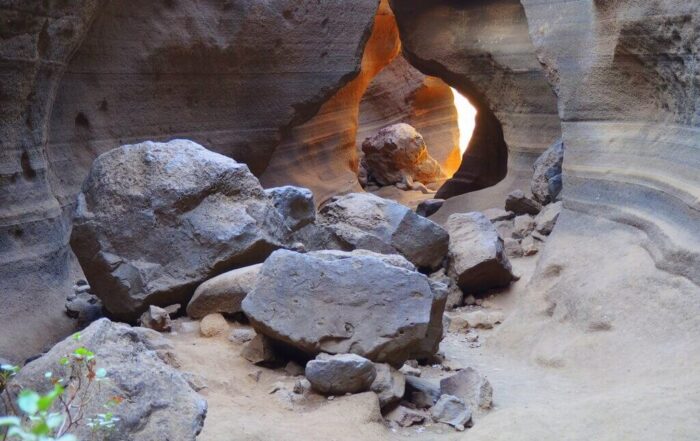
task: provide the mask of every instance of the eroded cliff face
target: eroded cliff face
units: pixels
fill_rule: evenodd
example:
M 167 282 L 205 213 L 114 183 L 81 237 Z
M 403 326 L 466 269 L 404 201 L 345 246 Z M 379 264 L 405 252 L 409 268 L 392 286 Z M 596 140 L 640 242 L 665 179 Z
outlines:
M 1 7 L 0 75 L 2 79 L 0 115 L 0 263 L 3 307 L 0 311 L 1 354 L 17 359 L 34 354 L 69 331 L 70 325 L 63 315 L 63 302 L 70 289 L 68 238 L 71 212 L 78 190 L 94 158 L 102 152 L 132 141 L 188 138 L 249 165 L 256 173 L 264 170 L 283 132 L 313 116 L 325 100 L 357 75 L 378 6 L 377 0 L 315 2 L 284 0 L 262 3 L 254 0 L 136 2 L 117 0 L 113 1 L 41 2 L 3 2 Z
M 0 3 L 0 302 L 0 354 L 29 355 L 43 348 L 44 344 L 56 341 L 71 329 L 72 323 L 60 313 L 66 293 L 70 293 L 68 233 L 70 222 L 65 217 L 55 196 L 55 189 L 50 180 L 50 166 L 46 153 L 48 121 L 60 79 L 71 56 L 83 39 L 93 19 L 104 2 L 89 0 L 66 2 L 8 1 Z
M 512 182 L 502 187 L 492 197 L 502 196 L 531 175 L 531 165 L 539 154 L 560 135 L 556 98 L 543 74 L 528 33 L 528 22 L 519 0 L 506 0 L 465 2 L 422 0 L 416 1 L 392 0 L 392 7 L 396 15 L 400 31 L 404 54 L 411 63 L 424 73 L 439 77 L 457 89 L 468 98 L 477 109 L 476 126 L 470 145 L 454 178 L 443 186 L 438 195 L 442 197 L 449 197 L 494 185 L 508 175 Z

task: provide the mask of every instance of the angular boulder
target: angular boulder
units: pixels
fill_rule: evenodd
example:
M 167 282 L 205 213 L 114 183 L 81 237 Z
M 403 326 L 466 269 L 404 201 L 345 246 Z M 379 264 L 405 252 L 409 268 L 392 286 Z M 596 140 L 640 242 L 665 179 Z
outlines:
M 442 395 L 431 410 L 431 416 L 435 421 L 451 425 L 459 430 L 463 430 L 471 420 L 472 416 L 471 411 L 465 403 L 457 397 L 450 395 Z
M 529 214 L 534 216 L 540 212 L 542 205 L 535 200 L 528 197 L 520 190 L 515 190 L 507 196 L 505 204 L 505 211 L 511 211 L 517 215 Z
M 413 376 L 405 376 L 406 386 L 407 400 L 418 408 L 431 408 L 437 401 L 441 395 L 440 386 L 433 381 Z
M 287 250 L 277 250 L 265 261 L 254 289 L 243 300 L 242 307 L 256 331 L 312 356 L 322 352 L 334 354 L 352 352 L 376 362 L 384 362 L 399 366 L 407 359 L 426 357 L 436 352 L 442 336 L 442 316 L 447 294 L 443 285 L 431 281 L 425 276 L 410 268 L 411 264 L 399 256 L 389 256 L 368 252 L 319 251 L 303 254 Z M 402 261 L 402 266 L 394 265 L 397 260 Z
M 534 164 L 534 171 L 530 186 L 534 199 L 543 204 L 546 204 L 556 199 L 561 188 L 561 182 L 562 166 L 564 154 L 564 145 L 561 138 L 554 143 L 544 152 L 539 157 Z M 559 179 L 559 185 L 555 182 Z
M 316 210 L 312 191 L 306 188 L 291 186 L 283 186 L 266 189 L 265 193 L 272 198 L 275 207 L 279 211 L 290 230 L 295 231 L 313 222 L 316 217 Z
M 212 313 L 233 314 L 241 311 L 241 303 L 245 297 L 254 287 L 262 264 L 257 264 L 229 271 L 206 281 L 196 289 L 192 298 L 187 306 L 187 315 L 194 319 L 200 319 L 207 315 Z
M 441 208 L 445 201 L 444 199 L 426 199 L 428 200 L 421 201 L 416 208 L 416 213 L 421 216 L 426 217 L 426 218 L 434 214 Z
M 170 346 L 156 331 L 113 322 L 103 318 L 93 323 L 82 332 L 79 342 L 70 337 L 60 342 L 44 355 L 26 365 L 12 382 L 44 394 L 54 387 L 44 374 L 51 371 L 54 378 L 67 378 L 70 369 L 59 362 L 65 355 L 82 346 L 95 353 L 96 369 L 104 368 L 106 372 L 105 380 L 101 381 L 99 387 L 91 387 L 85 410 L 86 418 L 105 412 L 103 405 L 116 397 L 120 397 L 120 403 L 110 409 L 119 420 L 115 431 L 109 436 L 109 440 L 120 441 L 151 441 L 155 440 L 194 441 L 202 428 L 207 409 L 207 402 L 192 389 L 184 375 L 165 362 Z M 91 429 L 82 423 L 73 433 L 80 439 L 93 439 Z
M 366 193 L 353 193 L 334 198 L 320 209 L 317 223 L 303 241 L 308 249 L 339 249 L 343 250 L 364 249 L 385 254 L 400 254 L 420 268 L 436 268 L 440 266 L 447 251 L 449 239 L 447 232 L 437 224 L 415 213 L 404 205 Z
M 119 147 L 101 155 L 96 159 L 79 195 L 71 238 L 71 245 L 95 294 L 101 298 L 107 311 L 114 317 L 127 321 L 134 321 L 152 304 L 160 306 L 187 302 L 198 284 L 226 270 L 261 262 L 273 251 L 284 244 L 288 231 L 281 216 L 247 166 L 187 140 L 174 140 L 167 143 L 147 142 Z
M 450 234 L 448 260 L 448 274 L 456 280 L 459 287 L 466 293 L 478 293 L 495 288 L 500 288 L 508 286 L 514 278 L 511 266 L 505 253 L 504 244 L 496 229 L 484 214 L 477 212 L 452 214 L 445 225 Z
M 375 364 L 376 376 L 369 389 L 377 394 L 381 408 L 384 409 L 398 403 L 403 397 L 405 393 L 405 375 L 388 364 L 380 363 Z
M 368 176 L 368 180 L 373 180 L 382 186 L 397 184 L 403 184 L 415 181 L 425 183 L 430 183 L 447 178 L 438 162 L 429 155 L 424 139 L 412 126 L 404 123 L 399 123 L 381 129 L 375 136 L 365 139 L 362 145 L 362 150 L 364 154 L 364 162 Z
M 455 396 L 463 401 L 468 405 L 470 409 L 475 410 L 479 408 L 484 409 L 488 409 L 492 407 L 493 389 L 489 381 L 473 368 L 469 367 L 447 378 L 443 378 L 440 382 L 440 389 L 442 394 Z
M 552 231 L 557 221 L 562 209 L 562 202 L 555 202 L 557 203 L 550 204 L 544 207 L 542 211 L 537 215 L 534 221 L 535 223 L 535 230 L 539 233 L 545 235 L 549 235 Z
M 512 237 L 518 239 L 522 239 L 528 236 L 535 228 L 535 221 L 532 216 L 527 214 L 523 214 L 515 217 L 513 221 L 513 228 Z
M 315 390 L 326 395 L 343 395 L 347 393 L 356 393 L 368 391 L 376 377 L 376 369 L 373 363 L 366 358 L 353 354 L 340 354 L 336 355 L 320 354 L 315 359 L 308 362 L 305 369 L 305 375 Z

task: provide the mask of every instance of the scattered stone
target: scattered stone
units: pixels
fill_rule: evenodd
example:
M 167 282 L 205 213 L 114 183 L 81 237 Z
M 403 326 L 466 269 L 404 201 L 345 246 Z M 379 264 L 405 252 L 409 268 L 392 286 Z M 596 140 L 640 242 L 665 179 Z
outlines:
M 502 311 L 492 311 L 488 312 L 480 308 L 479 310 L 467 312 L 461 312 L 451 316 L 451 331 L 456 332 L 464 329 L 471 328 L 491 329 L 496 325 L 502 322 L 504 318 Z
M 424 412 L 416 410 L 400 405 L 386 415 L 386 419 L 402 427 L 409 427 L 415 424 L 422 424 L 428 420 L 428 416 Z
M 439 386 L 431 380 L 424 379 L 413 376 L 405 376 L 406 386 L 406 396 L 409 402 L 413 403 L 417 408 L 431 408 L 439 398 L 441 394 Z
M 437 212 L 442 206 L 445 201 L 444 199 L 428 199 L 419 203 L 416 209 L 416 213 L 421 216 L 426 217 L 426 218 Z
M 90 291 L 90 286 L 86 284 L 81 285 L 77 285 L 77 283 L 73 288 L 75 293 L 77 294 L 86 293 Z
M 207 337 L 212 337 L 220 335 L 225 333 L 230 328 L 225 318 L 221 314 L 215 313 L 206 316 L 201 320 L 200 325 L 200 332 L 202 336 Z
M 562 208 L 562 202 L 557 202 L 545 206 L 535 219 L 536 231 L 541 234 L 546 236 L 550 234 L 554 227 L 557 221 Z
M 447 250 L 449 238 L 447 232 L 437 224 L 417 214 L 402 204 L 367 193 L 353 193 L 333 198 L 320 209 L 316 224 L 308 226 L 298 232 L 299 239 L 311 250 L 336 249 L 340 250 L 363 249 L 385 254 L 401 254 L 418 267 L 434 269 L 441 265 Z
M 476 332 L 468 331 L 465 336 L 465 340 L 470 343 L 473 343 L 478 341 L 479 337 L 477 333 Z
M 538 214 L 542 207 L 540 203 L 527 197 L 521 190 L 515 190 L 507 196 L 505 204 L 505 210 L 514 212 L 516 215 L 529 214 L 534 216 Z
M 226 272 L 206 281 L 197 287 L 187 307 L 187 315 L 197 320 L 211 313 L 233 314 L 241 311 L 241 302 L 254 286 L 262 264 L 256 264 Z
M 535 254 L 539 251 L 539 247 L 538 242 L 531 235 L 521 240 L 521 245 L 523 252 L 524 256 L 531 256 Z
M 534 163 L 534 173 L 532 178 L 530 187 L 534 198 L 542 204 L 546 204 L 556 199 L 561 189 L 561 177 L 564 152 L 564 142 L 560 139 L 554 143 L 544 152 L 540 156 Z M 558 178 L 558 185 L 554 181 Z
M 257 334 L 253 329 L 243 328 L 237 328 L 232 330 L 229 336 L 229 340 L 233 342 L 241 344 L 246 343 L 254 339 Z
M 266 256 L 286 243 L 289 232 L 281 216 L 263 190 L 258 180 L 245 165 L 186 140 L 174 140 L 166 143 L 145 142 L 134 145 L 124 145 L 101 155 L 95 160 L 78 196 L 71 238 L 71 247 L 75 252 L 93 291 L 102 301 L 106 310 L 115 318 L 135 322 L 150 304 L 165 305 L 187 302 L 194 287 L 224 270 L 261 262 Z
M 430 275 L 430 279 L 444 284 L 447 288 L 448 295 L 447 293 L 446 309 L 450 310 L 463 305 L 464 294 L 454 280 L 448 276 L 442 267 L 440 270 Z
M 65 308 L 67 316 L 78 320 L 78 325 L 82 327 L 103 317 L 103 309 L 102 302 L 94 295 L 86 291 L 81 291 L 83 292 L 73 294 L 66 299 Z
M 515 213 L 511 211 L 507 211 L 499 208 L 489 208 L 491 209 L 484 210 L 483 213 L 491 222 L 495 222 L 514 219 L 515 217 Z
M 400 372 L 404 374 L 404 375 L 408 375 L 412 376 L 419 377 L 421 376 L 422 372 L 419 368 L 412 366 L 406 363 L 400 368 Z
M 381 408 L 384 409 L 397 403 L 402 399 L 405 393 L 405 378 L 403 374 L 387 364 L 375 364 L 376 372 L 376 376 L 369 389 L 377 394 Z
M 463 431 L 464 429 L 472 419 L 471 411 L 464 401 L 455 396 L 443 394 L 432 408 L 431 413 L 432 418 L 436 421 L 448 424 Z
M 505 287 L 509 285 L 513 279 L 510 263 L 506 256 L 503 241 L 492 224 L 482 213 L 474 212 L 463 214 L 453 214 L 448 219 L 446 225 L 450 235 L 448 259 L 448 274 L 456 280 L 457 284 L 463 292 L 478 293 L 491 289 Z
M 305 226 L 314 222 L 316 217 L 316 212 L 313 194 L 311 190 L 305 188 L 293 186 L 282 186 L 265 190 L 265 193 L 272 198 L 275 207 L 280 213 L 291 231 L 295 231 Z
M 356 393 L 368 391 L 376 376 L 376 369 L 373 363 L 365 358 L 354 354 L 341 354 L 337 355 L 319 354 L 315 359 L 308 362 L 305 371 L 305 375 L 315 390 L 325 395 L 340 395 L 348 393 Z
M 274 348 L 273 343 L 269 338 L 261 334 L 257 334 L 252 340 L 245 344 L 241 352 L 241 356 L 250 362 L 256 365 L 270 365 L 279 362 L 280 360 Z
M 298 363 L 294 361 L 289 361 L 286 365 L 284 369 L 288 376 L 297 376 L 304 375 L 305 371 L 305 368 Z
M 508 237 L 504 239 L 504 246 L 505 252 L 508 257 L 522 257 L 524 253 L 522 247 L 520 243 L 517 239 L 513 239 L 512 237 Z
M 362 148 L 368 181 L 375 181 L 383 186 L 415 181 L 424 183 L 428 183 L 447 178 L 438 162 L 430 156 L 422 136 L 410 125 L 403 123 L 399 123 L 381 129 L 374 137 L 370 137 L 364 140 Z
M 169 313 L 163 308 L 151 305 L 147 311 L 143 313 L 139 320 L 140 325 L 143 327 L 152 329 L 161 332 L 170 332 L 172 328 L 172 324 Z
M 52 385 L 45 377 L 44 373 L 50 370 L 56 378 L 70 378 L 70 367 L 61 365 L 58 360 L 83 345 L 95 353 L 98 368 L 104 368 L 107 373 L 107 381 L 102 382 L 98 388 L 93 388 L 83 410 L 87 416 L 105 412 L 102 406 L 114 397 L 125 397 L 121 403 L 110 410 L 119 421 L 117 440 L 194 440 L 202 428 L 207 409 L 207 402 L 192 389 L 184 375 L 164 361 L 164 352 L 172 348 L 160 334 L 147 328 L 133 327 L 103 318 L 94 322 L 81 332 L 80 343 L 70 337 L 60 342 L 45 354 L 24 366 L 13 380 L 8 390 L 17 390 L 19 386 L 38 391 L 47 391 Z M 91 439 L 94 434 L 87 425 L 82 424 L 73 428 L 71 433 L 79 439 Z
M 354 352 L 373 361 L 399 365 L 408 359 L 425 357 L 437 351 L 442 335 L 442 315 L 447 294 L 424 275 L 406 268 L 410 263 L 398 256 L 386 256 L 374 253 L 322 252 L 298 253 L 286 250 L 275 251 L 265 262 L 255 288 L 243 301 L 243 309 L 255 330 L 307 354 Z M 398 258 L 404 263 L 402 267 L 392 265 Z
M 297 379 L 294 385 L 293 392 L 297 394 L 304 395 L 308 394 L 312 387 L 310 382 L 305 378 L 301 378 Z
M 518 239 L 522 239 L 528 236 L 534 230 L 535 226 L 535 221 L 533 217 L 526 214 L 515 217 L 514 222 L 512 237 Z
M 488 409 L 492 407 L 493 390 L 489 381 L 478 373 L 475 369 L 469 367 L 449 377 L 445 378 L 440 381 L 440 389 L 442 394 L 446 394 L 454 396 L 458 398 L 468 405 L 470 409 Z
M 172 304 L 167 306 L 163 308 L 171 317 L 171 318 L 179 312 L 181 308 L 181 304 L 177 303 L 176 304 Z

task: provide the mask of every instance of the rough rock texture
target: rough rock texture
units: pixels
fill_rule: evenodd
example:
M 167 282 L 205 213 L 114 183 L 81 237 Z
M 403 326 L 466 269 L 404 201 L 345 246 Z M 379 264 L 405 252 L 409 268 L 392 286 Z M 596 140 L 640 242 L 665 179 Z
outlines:
M 417 214 L 424 217 L 428 217 L 437 212 L 445 201 L 442 199 L 426 199 L 428 200 L 421 201 L 418 205 L 415 210 Z
M 372 80 L 361 100 L 359 112 L 359 124 L 356 143 L 360 147 L 365 139 L 372 136 L 383 127 L 398 123 L 406 123 L 414 127 L 423 137 L 429 153 L 440 165 L 448 177 L 453 175 L 459 166 L 461 155 L 459 146 L 460 136 L 457 119 L 458 115 L 454 105 L 452 92 L 448 85 L 438 78 L 425 75 L 409 64 L 403 56 L 398 56 Z
M 245 346 L 241 352 L 241 356 L 252 363 L 258 365 L 272 364 L 278 362 L 280 359 L 274 347 L 274 342 L 264 335 L 260 334 L 256 334 L 251 340 L 247 342 Z
M 448 259 L 448 274 L 453 277 L 465 293 L 472 294 L 482 292 L 489 289 L 508 286 L 513 279 L 510 263 L 505 254 L 503 241 L 492 224 L 482 213 L 475 212 L 463 214 L 454 214 L 448 219 L 446 227 L 450 235 Z
M 70 222 L 64 215 L 52 189 L 50 165 L 45 150 L 48 134 L 47 124 L 60 79 L 70 58 L 83 39 L 104 1 L 78 0 L 69 2 L 3 2 L 0 6 L 0 150 L 0 286 L 2 306 L 0 310 L 0 333 L 6 338 L 0 339 L 0 355 L 19 361 L 44 349 L 70 333 L 75 323 L 62 312 L 62 303 L 71 286 L 69 240 Z
M 424 139 L 412 126 L 404 123 L 399 123 L 380 129 L 375 135 L 364 140 L 362 144 L 363 157 L 369 181 L 375 181 L 382 186 L 420 182 L 425 184 L 435 182 L 446 177 L 438 162 L 429 155 Z
M 435 421 L 445 423 L 461 430 L 463 430 L 470 420 L 472 416 L 470 408 L 462 400 L 455 396 L 443 394 L 431 410 L 431 415 Z
M 562 202 L 558 202 L 556 203 L 550 204 L 544 207 L 542 211 L 536 216 L 535 221 L 536 226 L 535 227 L 536 231 L 544 235 L 549 235 L 552 231 L 557 221 L 562 208 Z
M 505 209 L 512 212 L 517 215 L 537 215 L 540 211 L 542 207 L 540 203 L 528 196 L 521 190 L 514 190 L 513 192 L 509 193 L 505 201 Z
M 400 405 L 386 415 L 386 419 L 392 423 L 394 423 L 402 427 L 409 427 L 415 424 L 421 424 L 428 420 L 428 416 L 426 413 L 419 411 Z
M 507 172 L 514 178 L 523 176 L 528 184 L 531 177 L 532 164 L 538 155 L 561 135 L 556 98 L 545 78 L 529 36 L 528 21 L 519 0 L 499 0 L 487 2 L 456 2 L 449 0 L 392 0 L 392 7 L 396 15 L 403 45 L 403 51 L 409 62 L 426 74 L 437 76 L 460 91 L 477 108 L 476 127 L 471 141 L 456 175 L 441 188 L 437 197 L 448 197 L 493 185 L 505 177 Z
M 221 314 L 217 313 L 211 313 L 202 318 L 200 325 L 200 334 L 205 337 L 213 337 L 221 335 L 227 332 L 229 328 L 228 324 L 225 318 Z
M 527 214 L 516 216 L 513 220 L 513 228 L 512 237 L 518 239 L 522 239 L 528 236 L 535 228 L 536 224 L 535 219 L 531 216 Z
M 440 266 L 446 253 L 449 239 L 446 230 L 429 220 L 418 215 L 404 205 L 366 193 L 353 193 L 333 198 L 320 209 L 316 224 L 303 233 L 301 240 L 306 244 L 308 249 L 340 249 L 344 250 L 363 249 L 389 254 L 401 254 L 418 267 L 435 268 Z
M 369 389 L 377 394 L 381 408 L 385 409 L 399 402 L 403 397 L 405 393 L 405 375 L 388 364 L 380 363 L 375 364 L 376 376 Z
M 377 0 L 323 2 L 282 0 L 269 5 L 253 0 L 134 3 L 130 1 L 79 0 L 67 2 L 41 2 L 34 0 L 0 4 L 2 31 L 0 38 L 0 94 L 2 101 L 0 116 L 0 277 L 4 307 L 0 313 L 0 333 L 11 337 L 0 342 L 0 352 L 20 360 L 69 333 L 73 323 L 62 314 L 61 301 L 70 286 L 70 211 L 94 157 L 123 143 L 154 139 L 190 138 L 250 165 L 255 173 L 264 170 L 280 139 L 280 132 L 311 117 L 327 98 L 356 75 L 377 8 Z M 20 338 L 26 343 L 20 347 L 5 343 Z M 33 317 L 43 317 L 41 326 L 29 319 L 30 309 Z
M 161 332 L 169 332 L 173 326 L 168 311 L 162 308 L 152 305 L 143 313 L 139 320 L 139 324 L 144 327 L 152 329 Z
M 167 439 L 177 441 L 194 441 L 201 430 L 207 410 L 207 402 L 192 389 L 183 375 L 165 362 L 167 350 L 173 349 L 157 332 L 143 328 L 133 328 L 127 325 L 112 322 L 107 319 L 100 319 L 81 332 L 81 341 L 76 343 L 71 337 L 59 343 L 44 355 L 26 365 L 15 378 L 15 383 L 45 393 L 53 387 L 43 374 L 49 371 L 56 377 L 66 377 L 69 369 L 58 364 L 60 359 L 80 346 L 84 346 L 94 352 L 98 368 L 105 368 L 108 376 L 99 388 L 91 388 L 91 398 L 87 404 L 86 416 L 104 412 L 103 404 L 115 397 L 123 397 L 123 402 L 110 410 L 120 419 L 115 430 L 106 439 L 110 441 L 153 441 Z M 90 439 L 92 430 L 83 424 L 75 434 L 81 439 Z
M 441 394 L 439 385 L 434 381 L 408 375 L 410 376 L 405 376 L 407 396 L 408 401 L 420 408 L 427 408 L 432 407 L 439 398 Z
M 399 365 L 408 359 L 425 357 L 436 352 L 442 336 L 442 318 L 446 297 L 443 284 L 431 284 L 428 278 L 417 272 L 393 265 L 383 255 L 366 253 L 314 252 L 303 254 L 285 250 L 275 251 L 265 262 L 255 288 L 243 301 L 243 309 L 256 331 L 311 355 L 321 352 L 334 353 L 352 352 L 374 361 Z
M 194 319 L 200 319 L 206 315 L 212 313 L 234 314 L 241 311 L 241 302 L 253 288 L 257 280 L 257 276 L 263 264 L 257 264 L 232 270 L 210 279 L 198 286 L 187 307 L 187 315 Z
M 561 180 L 563 157 L 564 159 L 564 145 L 561 138 L 548 148 L 534 163 L 534 171 L 530 187 L 533 197 L 542 204 L 546 204 L 556 199 L 562 186 L 556 184 L 557 179 Z
M 288 233 L 282 218 L 247 167 L 189 141 L 177 140 L 167 143 L 145 143 L 123 146 L 102 155 L 95 161 L 81 193 L 75 215 L 71 243 L 92 288 L 110 314 L 124 320 L 135 320 L 151 304 L 163 306 L 187 302 L 197 284 L 225 270 L 262 261 L 269 253 L 283 244 Z
M 305 369 L 305 375 L 314 389 L 323 394 L 330 395 L 343 395 L 347 393 L 356 393 L 368 391 L 376 376 L 376 369 L 373 363 L 365 358 L 354 354 L 339 354 L 331 356 L 327 354 L 319 354 L 315 359 L 308 362 Z
M 470 409 L 475 411 L 479 408 L 484 409 L 488 409 L 492 406 L 493 396 L 493 389 L 489 381 L 481 375 L 475 369 L 468 367 L 454 375 L 440 380 L 440 389 L 442 394 L 446 394 L 454 396 L 460 399 L 467 404 Z
M 282 216 L 287 226 L 293 231 L 295 231 L 304 226 L 311 223 L 315 220 L 316 213 L 313 194 L 309 189 L 291 186 L 283 186 L 264 190 L 266 194 L 271 197 L 275 206 Z

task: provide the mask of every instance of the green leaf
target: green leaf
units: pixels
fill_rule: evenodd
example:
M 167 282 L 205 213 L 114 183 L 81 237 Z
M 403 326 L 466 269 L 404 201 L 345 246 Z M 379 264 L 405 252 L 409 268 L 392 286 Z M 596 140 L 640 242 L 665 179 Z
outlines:
M 15 373 L 19 371 L 19 367 L 14 365 L 7 364 L 3 364 L 1 365 L 0 366 L 0 370 L 5 371 L 12 372 L 10 373 Z
M 39 410 L 38 404 L 40 397 L 37 393 L 31 390 L 22 390 L 18 396 L 17 403 L 21 410 L 26 413 L 30 415 L 34 415 Z
M 22 420 L 18 417 L 14 416 L 7 416 L 3 417 L 0 417 L 0 426 L 11 426 L 20 425 L 21 421 Z
M 80 332 L 77 332 L 73 334 L 72 337 L 73 340 L 78 341 L 80 340 L 82 336 Z
M 68 357 L 63 357 L 59 360 L 59 364 L 65 366 L 69 364 L 69 362 L 70 362 Z

